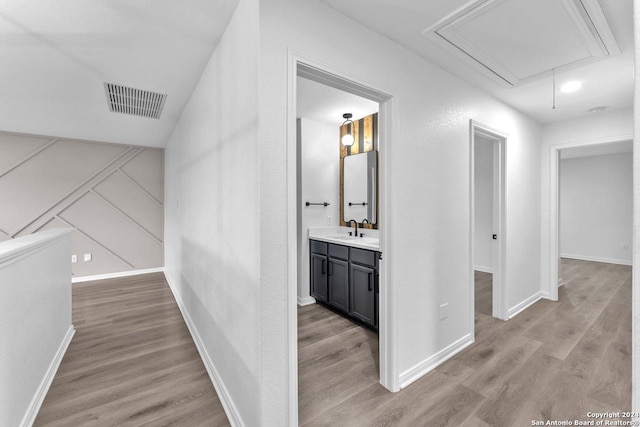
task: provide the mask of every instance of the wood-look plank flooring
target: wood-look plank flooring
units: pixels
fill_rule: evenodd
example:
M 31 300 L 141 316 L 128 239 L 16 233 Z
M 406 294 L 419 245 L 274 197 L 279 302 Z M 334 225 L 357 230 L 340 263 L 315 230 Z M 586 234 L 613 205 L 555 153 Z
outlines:
M 229 426 L 228 421 L 162 272 L 126 278 L 74 284 L 72 297 L 73 319 L 76 333 L 64 357 L 35 422 L 35 426 Z
M 542 299 L 507 323 L 491 317 L 489 291 L 491 278 L 481 274 L 476 284 L 476 340 L 474 344 L 400 392 L 391 393 L 378 384 L 378 339 L 376 335 L 317 305 L 298 308 L 299 378 L 299 423 L 305 426 L 462 426 L 472 427 L 493 426 L 501 427 L 530 426 L 533 420 L 587 420 L 587 412 L 615 412 L 631 410 L 631 267 L 573 260 L 563 260 L 561 269 L 566 285 L 559 289 L 559 302 Z
M 493 280 L 493 275 L 490 273 L 475 271 L 475 313 L 483 314 L 488 316 L 492 316 Z

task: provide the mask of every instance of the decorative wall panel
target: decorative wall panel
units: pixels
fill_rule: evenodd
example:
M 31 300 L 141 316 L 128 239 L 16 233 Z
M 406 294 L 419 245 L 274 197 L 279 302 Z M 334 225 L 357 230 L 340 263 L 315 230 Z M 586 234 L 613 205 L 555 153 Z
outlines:
M 78 262 L 73 264 L 73 276 L 84 276 L 139 269 L 161 267 L 163 263 L 163 149 L 6 133 L 0 133 L 0 195 L 4 205 L 0 212 L 0 241 L 55 227 L 74 227 L 76 231 L 73 236 L 73 253 L 78 255 Z M 83 261 L 85 253 L 92 253 L 92 261 Z

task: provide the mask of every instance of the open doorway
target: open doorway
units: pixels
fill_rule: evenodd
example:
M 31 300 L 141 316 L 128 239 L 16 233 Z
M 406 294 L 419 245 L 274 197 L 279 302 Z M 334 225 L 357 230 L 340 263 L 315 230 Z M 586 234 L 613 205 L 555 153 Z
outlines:
M 576 276 L 576 267 L 582 261 L 602 262 L 623 265 L 631 265 L 633 250 L 631 246 L 632 238 L 631 204 L 632 200 L 632 173 L 633 141 L 616 139 L 581 142 L 568 145 L 551 146 L 550 191 L 550 279 L 549 298 L 557 301 L 559 288 Z
M 379 247 L 363 249 L 361 243 L 366 237 L 379 240 L 376 197 L 367 197 L 378 189 L 368 178 L 366 160 L 369 155 L 376 163 L 380 139 L 377 135 L 378 103 L 300 76 L 297 80 L 298 202 L 298 387 L 299 423 L 303 424 L 328 414 L 343 401 L 345 395 L 357 394 L 379 382 L 379 354 L 377 292 Z M 348 146 L 341 141 L 348 126 L 355 140 Z M 351 163 L 364 160 L 362 177 Z M 369 256 L 367 264 L 353 258 L 358 255 Z M 355 211 L 346 201 L 354 202 L 362 202 Z M 371 172 L 377 175 L 377 165 L 372 163 Z M 344 114 L 354 123 L 342 126 L 346 119 Z M 356 222 L 359 232 L 354 235 Z
M 633 174 L 632 167 L 633 141 L 620 141 L 559 149 L 558 186 L 558 288 L 574 281 L 588 270 L 594 267 L 595 263 L 628 266 L 632 265 L 632 188 Z
M 504 263 L 506 235 L 504 218 L 505 200 L 505 151 L 506 137 L 500 133 L 471 120 L 470 127 L 470 175 L 471 233 L 470 240 L 471 262 L 470 283 L 472 299 L 470 319 L 472 323 L 471 331 L 475 331 L 475 316 L 490 316 L 505 320 L 508 318 L 504 274 Z
M 357 284 L 342 300 L 324 301 L 324 308 L 342 308 L 342 313 L 356 317 L 367 323 L 367 313 L 361 310 L 362 305 L 350 304 L 359 295 L 377 293 L 377 323 L 378 335 L 374 341 L 369 335 L 356 350 L 365 349 L 374 368 L 373 381 L 391 391 L 399 391 L 392 323 L 392 310 L 389 274 L 382 259 L 389 230 L 386 226 L 388 218 L 386 183 L 385 177 L 389 162 L 387 150 L 391 140 L 391 97 L 383 93 L 319 68 L 292 56 L 290 64 L 289 97 L 288 177 L 288 216 L 299 220 L 289 222 L 288 236 L 289 352 L 291 362 L 289 366 L 290 418 L 293 424 L 302 421 L 298 415 L 304 415 L 306 420 L 313 415 L 298 413 L 299 403 L 303 405 L 303 397 L 299 391 L 299 369 L 310 366 L 298 354 L 298 340 L 299 307 L 314 306 L 318 296 L 311 282 L 305 291 L 304 281 L 298 284 L 303 275 L 310 274 L 310 283 L 315 275 L 328 276 L 327 285 L 339 287 L 340 278 Z M 300 185 L 302 175 L 297 166 L 303 154 L 298 136 L 301 128 L 297 113 L 299 82 L 300 77 L 329 88 L 365 98 L 378 106 L 379 111 L 374 127 L 380 142 L 377 162 L 367 161 L 365 196 L 373 195 L 372 202 L 380 206 L 373 219 L 378 227 L 368 227 L 372 220 L 357 217 L 358 229 L 343 216 L 346 212 L 342 198 L 335 202 L 341 207 L 339 214 L 324 209 L 330 207 L 332 202 L 319 194 L 302 194 L 305 187 Z M 303 243 L 301 209 L 313 209 L 308 211 L 322 224 L 340 228 L 331 238 L 344 238 L 344 244 L 325 243 L 315 247 L 308 241 Z M 366 132 L 370 124 L 365 118 L 352 117 L 352 124 L 335 127 L 336 133 L 327 144 L 338 144 L 341 154 L 337 158 L 342 172 L 344 165 L 340 143 L 346 126 L 356 133 Z M 378 246 L 373 259 L 358 258 L 371 253 L 359 252 L 363 247 L 332 253 L 330 251 L 347 245 L 346 240 L 357 237 L 358 241 L 378 240 Z M 332 388 L 324 388 L 327 393 L 312 387 L 309 402 L 317 401 L 320 393 L 328 397 Z M 301 254 L 308 244 L 309 256 L 312 249 L 319 256 L 314 265 Z M 356 138 L 353 147 L 346 154 L 359 154 L 366 143 Z M 328 378 L 320 372 L 312 372 L 315 385 Z M 338 106 L 334 114 L 343 120 L 343 113 L 353 113 L 345 110 L 346 106 Z M 333 313 L 322 311 L 308 316 L 331 317 Z M 349 342 L 336 337 L 328 337 L 337 344 Z M 333 372 L 340 380 L 344 380 L 344 371 Z M 352 366 L 350 359 L 337 364 L 345 367 Z M 332 317 L 338 323 L 343 323 L 344 317 Z M 333 330 L 330 324 L 325 330 L 330 336 Z M 309 319 L 304 319 L 308 333 L 310 328 Z M 377 175 L 369 173 L 375 164 Z M 376 192 L 372 191 L 371 182 L 376 184 Z M 309 265 L 308 273 L 303 270 L 305 264 Z M 312 354 L 308 360 L 318 360 Z M 315 331 L 306 336 L 313 338 Z M 317 129 L 309 132 L 317 135 Z M 369 200 L 356 200 L 361 203 Z M 323 254 L 327 259 L 320 259 Z

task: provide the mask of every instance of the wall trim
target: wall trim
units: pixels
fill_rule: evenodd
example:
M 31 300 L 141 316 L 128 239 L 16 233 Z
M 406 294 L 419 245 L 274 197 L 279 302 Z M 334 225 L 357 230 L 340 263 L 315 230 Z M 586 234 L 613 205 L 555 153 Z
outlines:
M 484 266 L 475 265 L 474 268 L 475 272 L 476 271 L 493 274 L 493 268 Z
M 159 272 L 164 272 L 164 267 L 156 267 L 158 268 L 139 269 L 110 273 L 96 275 L 75 277 L 72 278 L 72 283 L 78 283 L 98 280 L 102 280 L 116 278 L 146 274 L 154 273 Z
M 33 425 L 43 402 L 53 381 L 59 367 L 71 341 L 76 331 L 72 323 L 67 331 L 61 342 L 59 347 L 53 358 L 50 365 L 45 374 L 20 424 L 21 427 L 28 427 Z
M 527 298 L 508 310 L 508 319 L 511 319 L 535 303 L 544 297 L 546 292 L 540 291 Z
M 605 263 L 622 265 L 631 266 L 632 264 L 632 260 L 625 260 L 608 258 L 593 256 L 584 255 L 572 254 L 561 253 L 561 258 L 565 258 L 578 260 L 598 262 Z
M 469 333 L 453 343 L 436 353 L 422 361 L 400 374 L 400 388 L 403 389 L 455 355 L 474 343 L 474 339 L 471 333 Z
M 299 306 L 304 306 L 309 305 L 317 303 L 316 302 L 315 298 L 311 297 L 312 296 L 302 297 L 298 296 L 297 298 L 297 302 Z
M 225 412 L 232 427 L 243 427 L 246 425 L 243 421 L 241 416 L 217 370 L 206 349 L 198 331 L 180 297 L 171 282 L 168 276 L 165 275 L 168 284 L 194 342 L 212 383 Z

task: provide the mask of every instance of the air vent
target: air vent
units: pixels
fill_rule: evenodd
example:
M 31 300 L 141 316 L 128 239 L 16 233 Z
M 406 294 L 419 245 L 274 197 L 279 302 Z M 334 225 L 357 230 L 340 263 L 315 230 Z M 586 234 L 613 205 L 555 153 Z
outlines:
M 127 87 L 105 82 L 104 85 L 108 103 L 111 112 L 127 114 L 144 117 L 159 119 L 166 99 L 167 95 L 134 88 Z

